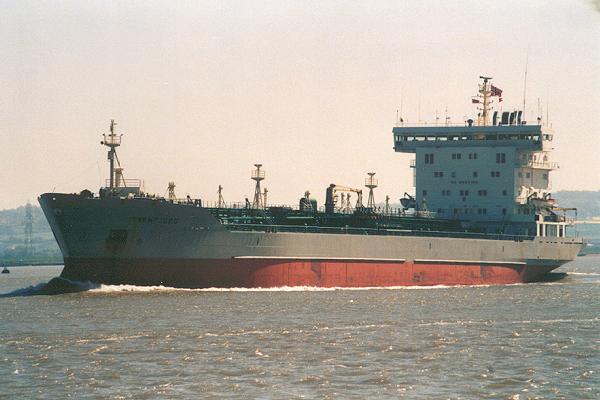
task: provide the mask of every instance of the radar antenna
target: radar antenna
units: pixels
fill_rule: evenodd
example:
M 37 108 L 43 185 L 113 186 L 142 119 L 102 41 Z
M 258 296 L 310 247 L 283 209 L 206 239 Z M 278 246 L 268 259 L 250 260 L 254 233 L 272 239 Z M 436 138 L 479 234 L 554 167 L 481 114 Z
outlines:
M 490 108 L 490 99 L 491 91 L 488 82 L 493 78 L 491 77 L 480 76 L 484 83 L 480 85 L 479 92 L 483 97 L 483 105 L 481 117 L 480 125 L 487 126 L 488 124 L 488 116 Z
M 490 97 L 498 97 L 498 102 L 502 102 L 502 90 L 491 83 L 492 77 L 480 76 L 484 83 L 479 84 L 479 89 L 478 91 L 479 95 L 472 99 L 472 103 L 477 104 L 482 103 L 481 112 L 478 116 L 478 126 L 489 126 L 489 116 L 492 102 Z

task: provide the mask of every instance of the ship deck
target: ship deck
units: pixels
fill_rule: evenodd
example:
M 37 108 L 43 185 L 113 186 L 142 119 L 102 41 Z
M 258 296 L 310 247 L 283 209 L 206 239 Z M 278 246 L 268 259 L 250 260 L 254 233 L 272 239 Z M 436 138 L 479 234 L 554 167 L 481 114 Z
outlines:
M 224 223 L 222 226 L 226 229 L 233 232 L 238 231 L 247 232 L 280 233 L 309 233 L 332 234 L 366 235 L 377 236 L 400 236 L 423 237 L 436 237 L 455 238 L 478 239 L 518 241 L 534 240 L 536 236 L 524 235 L 496 234 L 485 233 L 420 230 L 388 229 L 374 228 L 338 227 L 311 226 L 255 224 L 238 224 Z

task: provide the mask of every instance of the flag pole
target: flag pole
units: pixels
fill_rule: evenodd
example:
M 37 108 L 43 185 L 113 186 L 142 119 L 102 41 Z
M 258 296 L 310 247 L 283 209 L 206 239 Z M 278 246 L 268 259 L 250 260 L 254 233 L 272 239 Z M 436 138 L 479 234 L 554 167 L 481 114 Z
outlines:
M 526 118 L 525 114 L 526 106 L 526 97 L 527 81 L 528 61 L 528 53 L 529 49 L 528 48 L 526 55 L 525 71 L 524 76 L 524 83 L 523 102 L 523 109 L 522 114 L 523 112 L 523 118 Z

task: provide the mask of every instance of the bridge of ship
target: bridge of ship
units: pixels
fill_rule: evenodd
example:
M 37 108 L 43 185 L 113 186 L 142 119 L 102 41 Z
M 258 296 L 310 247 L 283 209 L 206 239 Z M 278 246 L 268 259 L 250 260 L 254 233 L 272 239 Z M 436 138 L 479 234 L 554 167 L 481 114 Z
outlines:
M 539 150 L 544 150 L 553 139 L 553 135 L 548 129 L 542 129 L 542 125 L 478 126 L 467 126 L 401 126 L 393 128 L 395 151 L 400 152 L 414 153 L 417 147 L 421 148 L 430 146 L 435 147 L 442 145 L 446 147 L 455 147 L 502 146 L 511 146 L 524 149 Z

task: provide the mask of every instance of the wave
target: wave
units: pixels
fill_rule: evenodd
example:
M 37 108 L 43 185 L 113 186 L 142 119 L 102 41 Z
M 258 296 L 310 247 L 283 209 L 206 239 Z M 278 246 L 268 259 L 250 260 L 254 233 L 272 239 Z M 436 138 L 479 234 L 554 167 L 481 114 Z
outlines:
M 143 286 L 122 284 L 116 285 L 101 284 L 96 287 L 89 290 L 92 293 L 125 293 L 129 292 L 134 293 L 157 292 L 321 292 L 344 291 L 364 291 L 387 290 L 441 290 L 497 287 L 518 286 L 549 285 L 563 285 L 569 282 L 563 282 L 551 281 L 549 282 L 515 283 L 507 284 L 485 284 L 463 285 L 439 285 L 417 286 L 387 286 L 365 287 L 326 287 L 304 286 L 289 286 L 262 288 L 246 288 L 242 287 L 224 288 L 215 287 L 205 288 L 181 288 L 158 285 L 159 286 Z
M 518 325 L 527 324 L 555 324 L 592 322 L 593 323 L 600 321 L 600 318 L 583 319 L 556 319 L 524 320 L 496 321 L 489 320 L 483 321 L 462 320 L 452 321 L 444 321 L 424 322 L 417 325 L 421 326 L 435 326 L 458 325 L 479 325 L 514 324 Z
M 289 286 L 265 288 L 245 288 L 241 287 L 227 288 L 216 288 L 218 287 L 190 289 L 192 288 L 179 288 L 164 286 L 148 286 L 126 285 L 108 285 L 102 284 L 88 291 L 94 293 L 141 292 L 169 292 L 173 291 L 188 292 L 320 292 L 343 291 L 389 290 L 426 290 L 467 288 L 478 287 L 488 287 L 493 285 L 455 285 L 411 286 L 364 287 L 325 287 L 303 286 Z
M 343 291 L 390 290 L 433 290 L 450 289 L 483 288 L 501 286 L 555 285 L 562 285 L 568 282 L 552 279 L 546 282 L 519 283 L 499 285 L 482 284 L 470 285 L 442 285 L 420 286 L 397 286 L 375 287 L 325 287 L 303 286 L 289 286 L 265 288 L 245 288 L 241 287 L 227 288 L 219 288 L 215 287 L 194 289 L 190 288 L 179 288 L 159 285 L 153 286 L 143 286 L 124 284 L 115 285 L 94 283 L 89 281 L 83 282 L 70 280 L 60 277 L 56 277 L 45 283 L 18 289 L 8 293 L 0 294 L 0 297 L 13 297 L 43 295 L 57 295 L 70 293 L 85 292 L 97 294 L 124 293 L 174 292 L 320 292 Z M 600 276 L 600 273 L 569 272 L 568 275 Z
M 56 277 L 45 283 L 42 283 L 24 288 L 17 289 L 11 292 L 0 294 L 0 297 L 17 297 L 43 295 L 56 295 L 70 293 L 74 293 L 92 290 L 101 286 L 102 285 L 88 281 L 86 282 L 73 281 L 60 277 Z
M 575 275 L 592 276 L 600 276 L 600 273 L 584 272 L 569 272 L 566 274 L 571 275 Z
M 57 295 L 70 293 L 85 292 L 96 294 L 125 293 L 176 292 L 321 292 L 344 291 L 389 290 L 426 290 L 472 288 L 479 288 L 493 286 L 488 284 L 476 285 L 443 285 L 421 286 L 398 286 L 376 287 L 325 287 L 303 286 L 289 286 L 265 288 L 245 288 L 241 287 L 227 288 L 179 288 L 159 285 L 155 286 L 143 286 L 124 284 L 115 285 L 94 283 L 89 281 L 83 282 L 73 281 L 60 277 L 56 277 L 45 283 L 18 289 L 0 295 L 0 297 L 14 297 L 44 295 Z

